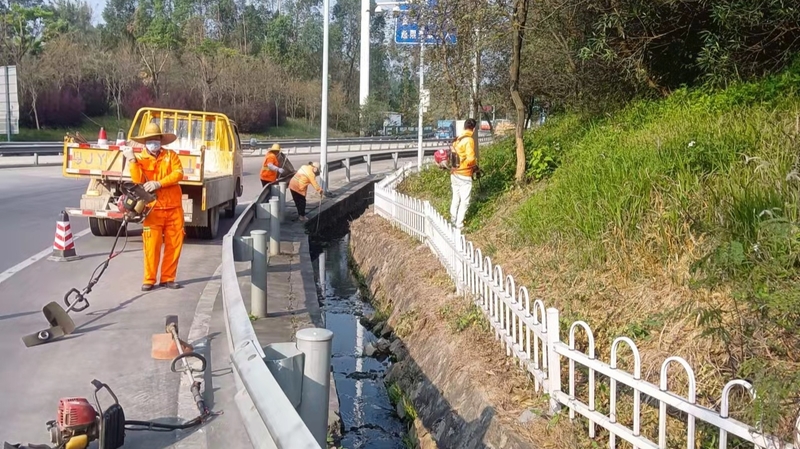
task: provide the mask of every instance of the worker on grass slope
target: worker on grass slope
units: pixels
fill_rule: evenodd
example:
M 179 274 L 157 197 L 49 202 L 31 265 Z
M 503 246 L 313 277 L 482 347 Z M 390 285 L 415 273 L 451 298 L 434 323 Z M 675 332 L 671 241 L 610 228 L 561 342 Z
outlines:
M 284 169 L 280 165 L 278 155 L 282 149 L 278 143 L 272 145 L 266 156 L 260 172 L 260 176 L 262 187 L 266 186 L 268 183 L 275 182 L 278 178 L 278 176 L 284 174 Z
M 310 183 L 321 196 L 323 191 L 316 181 L 316 177 L 320 171 L 320 164 L 317 162 L 308 162 L 310 163 L 299 168 L 290 181 L 289 187 L 293 199 L 297 209 L 300 221 L 308 221 L 305 216 L 306 208 L 306 194 Z
M 143 223 L 144 265 L 144 279 L 141 291 L 151 291 L 156 283 L 163 245 L 164 253 L 160 279 L 162 286 L 175 290 L 182 287 L 175 282 L 178 263 L 181 253 L 184 236 L 184 212 L 182 206 L 182 190 L 178 183 L 183 179 L 183 170 L 181 162 L 176 152 L 162 147 L 176 141 L 176 135 L 162 133 L 158 124 L 148 123 L 143 134 L 132 139 L 144 145 L 145 149 L 137 160 L 130 147 L 123 151 L 130 164 L 130 171 L 133 182 L 141 184 L 147 192 L 155 192 L 156 200 L 152 210 Z
M 465 215 L 469 206 L 473 182 L 472 177 L 477 164 L 476 163 L 473 135 L 476 124 L 475 119 L 466 119 L 464 126 L 464 133 L 454 142 L 453 147 L 452 155 L 455 156 L 451 164 L 451 178 L 452 198 L 450 210 L 451 220 L 452 224 L 458 229 L 462 229 Z

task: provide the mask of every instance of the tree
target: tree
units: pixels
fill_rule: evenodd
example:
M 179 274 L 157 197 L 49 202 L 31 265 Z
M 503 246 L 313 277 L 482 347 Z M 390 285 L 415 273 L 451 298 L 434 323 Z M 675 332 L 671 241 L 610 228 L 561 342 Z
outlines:
M 526 165 L 523 135 L 525 123 L 525 105 L 520 95 L 519 87 L 520 85 L 520 76 L 522 49 L 524 41 L 524 33 L 528 15 L 528 9 L 530 0 L 514 0 L 513 4 L 512 27 L 512 49 L 510 71 L 510 89 L 511 97 L 515 107 L 517 115 L 515 130 L 516 166 L 515 171 L 515 181 L 519 184 L 523 183 L 525 174 Z

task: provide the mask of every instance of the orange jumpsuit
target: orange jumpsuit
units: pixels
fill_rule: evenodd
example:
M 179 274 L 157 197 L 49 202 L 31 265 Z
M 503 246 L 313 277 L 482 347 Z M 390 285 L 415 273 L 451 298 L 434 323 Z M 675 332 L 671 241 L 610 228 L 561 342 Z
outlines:
M 139 161 L 130 165 L 131 178 L 136 183 L 142 184 L 148 181 L 159 181 L 162 187 L 155 191 L 156 199 L 154 208 L 143 222 L 144 266 L 144 284 L 154 285 L 156 281 L 163 244 L 164 254 L 160 280 L 162 284 L 175 281 L 179 257 L 181 253 L 184 236 L 184 212 L 182 206 L 182 190 L 178 184 L 183 178 L 183 168 L 177 153 L 163 147 L 156 158 L 145 151 L 140 152 Z
M 273 182 L 277 180 L 278 176 L 278 172 L 268 169 L 269 164 L 273 164 L 276 168 L 280 166 L 277 155 L 273 151 L 269 151 L 266 156 L 261 169 L 260 178 L 262 181 L 269 182 Z

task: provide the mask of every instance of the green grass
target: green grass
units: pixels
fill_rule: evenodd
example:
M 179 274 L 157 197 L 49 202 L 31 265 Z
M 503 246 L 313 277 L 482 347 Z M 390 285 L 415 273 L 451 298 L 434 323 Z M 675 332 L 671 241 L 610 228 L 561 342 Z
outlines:
M 668 312 L 698 322 L 706 337 L 721 342 L 730 354 L 725 366 L 716 367 L 730 376 L 754 379 L 759 395 L 750 417 L 760 416 L 766 429 L 775 429 L 797 413 L 792 405 L 800 388 L 800 229 L 798 225 L 800 198 L 800 167 L 794 167 L 800 154 L 800 61 L 786 72 L 755 82 L 736 84 L 725 90 L 681 89 L 662 101 L 636 101 L 620 111 L 593 118 L 570 112 L 554 118 L 541 128 L 526 133 L 527 180 L 538 184 L 498 222 L 496 201 L 514 189 L 514 150 L 511 138 L 482 149 L 481 165 L 487 174 L 476 187 L 467 222 L 468 232 L 492 225 L 510 229 L 509 245 L 560 245 L 572 249 L 588 267 L 603 270 L 610 261 L 608 251 L 635 248 L 664 264 L 685 255 L 685 245 L 695 241 L 702 255 L 693 262 L 686 286 L 732 293 L 732 306 L 691 302 Z M 450 194 L 448 174 L 433 169 L 404 181 L 401 190 L 428 200 L 447 217 Z M 650 275 L 632 260 L 632 280 Z M 617 322 L 620 327 L 641 325 Z M 641 316 L 640 324 L 652 318 Z
M 131 123 L 131 119 L 117 120 L 115 116 L 85 118 L 82 124 L 76 127 L 62 128 L 45 128 L 40 130 L 22 127 L 19 134 L 11 137 L 13 141 L 61 141 L 67 132 L 73 133 L 78 132 L 92 142 L 96 140 L 100 127 L 105 127 L 109 140 L 115 140 L 119 129 L 124 131 L 126 136 Z M 306 120 L 287 118 L 284 126 L 270 128 L 267 133 L 255 134 L 241 134 L 240 138 L 243 143 L 247 143 L 252 136 L 260 140 L 279 139 L 312 139 L 320 137 L 320 127 Z M 343 137 L 347 135 L 337 130 L 329 129 L 328 137 Z
M 267 140 L 272 138 L 277 139 L 286 139 L 290 138 L 305 139 L 318 139 L 320 136 L 320 128 L 318 124 L 301 119 L 287 118 L 285 125 L 278 127 L 272 127 L 265 133 L 261 133 L 253 135 L 247 135 L 248 140 L 251 136 L 260 139 Z M 329 128 L 328 137 L 345 137 L 346 134 L 334 129 Z

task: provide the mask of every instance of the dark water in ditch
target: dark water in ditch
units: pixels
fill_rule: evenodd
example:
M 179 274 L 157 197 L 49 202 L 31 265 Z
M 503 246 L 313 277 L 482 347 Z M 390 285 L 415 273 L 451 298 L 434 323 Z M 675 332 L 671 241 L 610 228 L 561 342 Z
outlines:
M 349 449 L 404 449 L 402 439 L 406 432 L 405 426 L 400 420 L 390 402 L 383 377 L 390 364 L 388 359 L 382 362 L 364 355 L 363 350 L 366 345 L 378 339 L 360 324 L 359 317 L 374 310 L 362 300 L 356 282 L 348 266 L 349 234 L 325 241 L 311 240 L 311 251 L 326 328 L 334 332 L 332 359 L 334 378 L 339 399 L 341 417 L 343 424 L 343 436 L 340 446 Z

